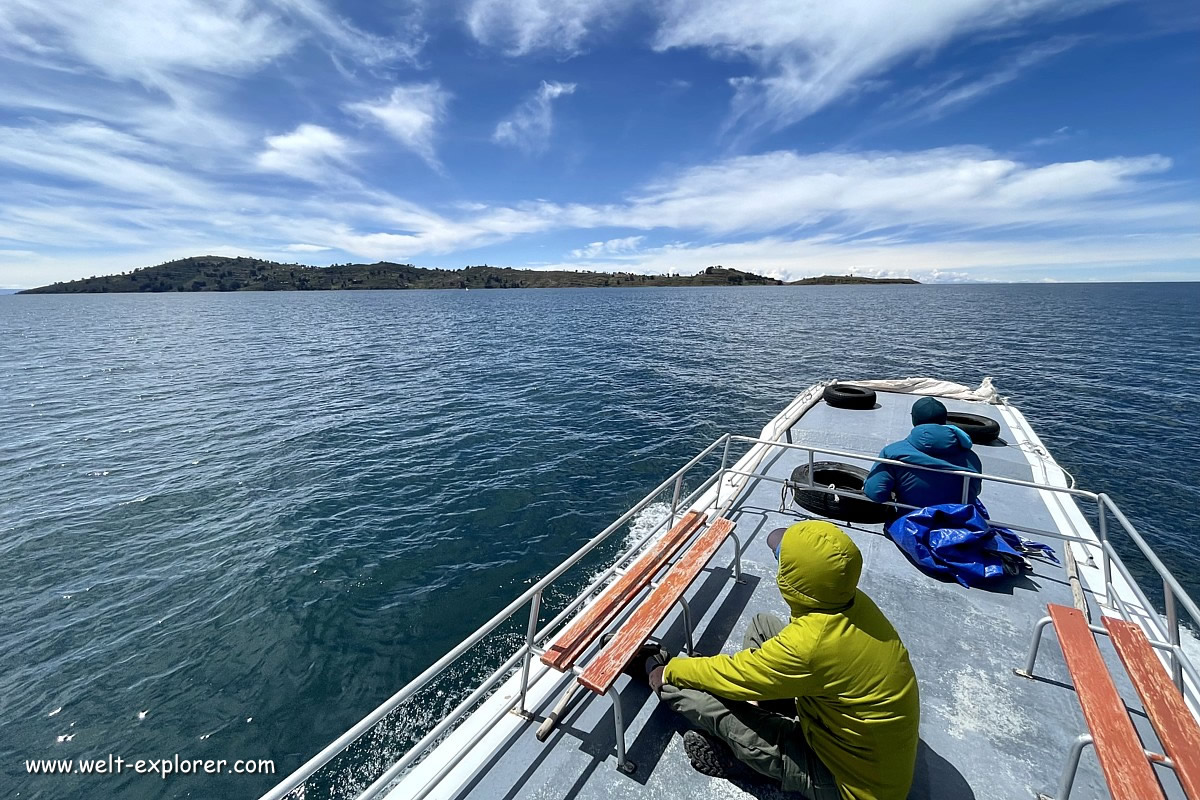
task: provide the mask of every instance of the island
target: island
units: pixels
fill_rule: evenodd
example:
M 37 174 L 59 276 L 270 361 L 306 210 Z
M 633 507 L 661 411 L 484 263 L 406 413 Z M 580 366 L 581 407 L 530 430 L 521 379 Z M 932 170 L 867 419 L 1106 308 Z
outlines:
M 786 285 L 798 286 L 803 285 L 870 285 L 883 284 L 906 285 L 917 285 L 921 282 L 911 278 L 875 278 L 850 275 L 852 276 L 826 276 L 806 278 L 790 282 Z
M 601 288 L 605 287 L 698 286 L 783 286 L 784 281 L 717 265 L 708 267 L 694 275 L 671 274 L 653 275 L 618 272 L 519 269 L 472 265 L 458 270 L 419 267 L 389 262 L 366 264 L 334 264 L 325 268 L 245 257 L 197 256 L 112 275 L 92 277 L 25 290 L 20 294 L 275 291 L 410 289 Z M 909 279 L 878 279 L 847 277 L 826 277 L 797 281 L 792 284 L 891 283 L 917 283 Z

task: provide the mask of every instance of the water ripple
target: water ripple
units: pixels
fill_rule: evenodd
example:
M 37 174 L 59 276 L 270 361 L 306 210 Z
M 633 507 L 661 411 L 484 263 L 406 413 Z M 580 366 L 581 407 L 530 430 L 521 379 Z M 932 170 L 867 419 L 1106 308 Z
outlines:
M 1191 285 L 915 287 L 4 297 L 0 299 L 0 695 L 0 754 L 10 766 L 28 758 L 118 753 L 128 757 L 271 758 L 287 773 L 464 637 L 722 431 L 754 433 L 799 391 L 823 377 L 932 374 L 972 382 L 992 374 L 1084 486 L 1112 492 L 1190 587 L 1200 587 L 1200 562 L 1190 533 L 1200 527 L 1197 406 L 1199 330 L 1192 317 L 1200 287 Z M 273 782 L 268 778 L 119 780 L 106 787 L 122 797 L 253 796 Z M 518 631 L 503 630 L 433 688 L 437 707 L 504 657 Z M 22 798 L 70 798 L 87 790 L 70 778 L 33 780 L 14 773 Z M 585 573 L 546 597 L 551 607 L 589 579 Z

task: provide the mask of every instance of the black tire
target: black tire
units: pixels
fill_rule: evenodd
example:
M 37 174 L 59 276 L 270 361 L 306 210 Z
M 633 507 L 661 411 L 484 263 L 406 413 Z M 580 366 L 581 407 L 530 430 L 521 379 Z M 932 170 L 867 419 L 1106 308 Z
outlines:
M 834 407 L 846 409 L 864 410 L 873 409 L 876 404 L 876 394 L 873 390 L 842 384 L 832 384 L 824 389 L 823 398 L 828 404 Z
M 990 443 L 999 437 L 1000 427 L 997 421 L 985 416 L 965 413 L 948 413 L 947 418 L 947 424 L 956 426 L 967 433 L 973 443 L 982 444 Z
M 892 515 L 891 507 L 863 499 L 807 488 L 809 481 L 809 464 L 802 464 L 791 473 L 794 501 L 802 507 L 826 518 L 867 524 L 882 523 L 889 521 Z M 831 485 L 837 488 L 861 493 L 868 473 L 864 469 L 844 463 L 823 461 L 813 463 L 813 484 L 828 489 Z

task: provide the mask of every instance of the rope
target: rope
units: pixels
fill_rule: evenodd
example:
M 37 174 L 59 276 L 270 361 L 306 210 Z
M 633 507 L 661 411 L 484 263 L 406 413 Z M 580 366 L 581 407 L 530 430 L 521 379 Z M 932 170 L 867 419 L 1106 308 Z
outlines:
M 1025 453 L 1034 455 L 1040 459 L 1043 463 L 1061 470 L 1066 477 L 1068 482 L 1068 488 L 1075 489 L 1077 485 L 1076 479 L 1068 470 L 1064 468 L 1052 459 L 1044 447 L 1026 441 L 1019 444 L 1010 444 L 1009 446 L 1017 449 Z

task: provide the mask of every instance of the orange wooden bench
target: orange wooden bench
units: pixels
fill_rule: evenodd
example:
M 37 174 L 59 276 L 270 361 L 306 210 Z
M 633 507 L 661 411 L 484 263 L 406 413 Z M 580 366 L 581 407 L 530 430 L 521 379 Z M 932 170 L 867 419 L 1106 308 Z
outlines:
M 725 541 L 733 537 L 734 522 L 718 518 L 691 544 L 637 608 L 584 669 L 575 663 L 588 645 L 598 637 L 606 624 L 616 617 L 652 579 L 668 556 L 660 558 L 660 551 L 674 554 L 703 522 L 703 515 L 690 521 L 687 516 L 609 589 L 622 585 L 606 603 L 607 591 L 595 605 L 555 640 L 542 657 L 543 662 L 562 670 L 570 669 L 577 674 L 577 681 L 547 718 L 537 735 L 543 740 L 561 715 L 577 687 L 582 686 L 597 694 L 608 694 L 613 702 L 618 769 L 628 774 L 636 767 L 626 756 L 622 708 L 614 686 L 622 670 L 676 604 L 682 604 L 689 653 L 691 649 L 691 618 L 684 594 Z M 676 532 L 685 523 L 687 534 Z M 637 567 L 645 559 L 644 569 Z M 740 545 L 736 557 L 740 559 Z
M 674 605 L 682 599 L 684 593 L 732 532 L 735 524 L 729 520 L 721 518 L 716 520 L 670 570 L 664 579 L 621 628 L 613 640 L 607 644 L 582 673 L 579 678 L 580 684 L 599 695 L 605 693 L 610 689 L 623 668 L 637 652 Z
M 1102 622 L 1108 630 L 1114 646 L 1134 685 L 1158 737 L 1187 796 L 1193 800 L 1200 800 L 1200 726 L 1191 714 L 1178 689 L 1172 682 L 1144 633 L 1137 625 L 1120 619 L 1105 617 Z
M 559 671 L 569 670 L 588 647 L 620 612 L 629 605 L 705 521 L 706 516 L 698 512 L 688 512 L 650 549 L 636 560 L 620 578 L 605 589 L 598 599 L 572 622 L 550 645 L 541 657 L 541 661 Z
M 1053 624 L 1090 734 L 1080 735 L 1073 744 L 1054 799 L 1039 793 L 1040 800 L 1068 800 L 1084 747 L 1094 745 L 1099 762 L 1113 800 L 1156 800 L 1165 796 L 1150 762 L 1163 764 L 1174 768 L 1189 799 L 1200 800 L 1196 788 L 1200 775 L 1200 730 L 1142 631 L 1131 623 L 1105 617 L 1103 629 L 1089 624 L 1080 610 L 1050 603 L 1050 616 L 1038 621 L 1025 668 L 1016 673 L 1031 678 L 1042 633 L 1048 624 Z M 1169 757 L 1145 750 L 1094 639 L 1094 633 L 1109 633 Z

